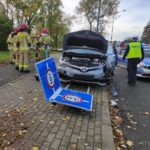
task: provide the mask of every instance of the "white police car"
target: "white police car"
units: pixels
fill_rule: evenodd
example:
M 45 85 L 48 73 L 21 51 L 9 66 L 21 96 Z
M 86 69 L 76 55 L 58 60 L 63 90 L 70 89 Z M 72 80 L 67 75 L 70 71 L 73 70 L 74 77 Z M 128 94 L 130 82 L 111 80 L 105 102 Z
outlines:
M 150 78 L 150 44 L 142 44 L 144 52 L 144 57 L 143 61 L 140 62 L 137 66 L 137 76 L 140 77 L 146 78 Z M 117 59 L 119 64 L 120 64 L 124 66 L 128 65 L 127 64 L 127 59 L 123 60 L 122 60 L 125 50 L 121 51 L 118 55 L 118 59 Z

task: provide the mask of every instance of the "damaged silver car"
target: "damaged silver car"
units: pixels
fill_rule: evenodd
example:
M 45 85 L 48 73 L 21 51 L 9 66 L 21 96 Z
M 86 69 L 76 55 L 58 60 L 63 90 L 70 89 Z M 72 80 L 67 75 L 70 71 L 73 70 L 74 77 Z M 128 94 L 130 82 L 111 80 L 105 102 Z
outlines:
M 107 42 L 103 36 L 94 32 L 86 30 L 81 30 L 83 31 L 73 32 L 68 34 L 64 36 L 64 40 L 62 54 L 61 58 L 59 60 L 58 70 L 60 77 L 61 81 L 68 82 L 78 82 L 91 83 L 95 83 L 101 85 L 102 85 L 109 82 L 108 81 L 112 78 L 113 73 L 115 69 L 116 61 L 116 56 L 112 47 L 112 44 Z

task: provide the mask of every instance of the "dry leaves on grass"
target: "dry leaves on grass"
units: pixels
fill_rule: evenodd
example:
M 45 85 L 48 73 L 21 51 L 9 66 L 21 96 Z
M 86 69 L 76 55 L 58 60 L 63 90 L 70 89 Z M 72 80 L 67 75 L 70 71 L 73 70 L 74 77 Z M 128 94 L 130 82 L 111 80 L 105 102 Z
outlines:
M 17 139 L 22 137 L 27 131 L 28 127 L 22 122 L 22 118 L 24 115 L 24 113 L 22 111 L 14 110 L 15 111 L 5 112 L 3 116 L 0 116 L 0 149 L 3 148 L 8 149 L 10 145 L 14 143 Z

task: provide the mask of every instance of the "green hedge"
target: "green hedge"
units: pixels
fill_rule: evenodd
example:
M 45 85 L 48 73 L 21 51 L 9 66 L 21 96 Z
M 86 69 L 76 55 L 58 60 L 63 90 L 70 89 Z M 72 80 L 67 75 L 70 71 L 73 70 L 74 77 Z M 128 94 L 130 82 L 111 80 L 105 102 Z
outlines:
M 12 30 L 13 26 L 12 24 L 12 20 L 9 19 L 6 15 L 2 14 L 0 14 L 0 50 L 8 50 L 7 45 L 7 41 L 6 43 L 7 39 L 8 36 Z
M 9 51 L 0 51 L 0 61 L 9 61 Z

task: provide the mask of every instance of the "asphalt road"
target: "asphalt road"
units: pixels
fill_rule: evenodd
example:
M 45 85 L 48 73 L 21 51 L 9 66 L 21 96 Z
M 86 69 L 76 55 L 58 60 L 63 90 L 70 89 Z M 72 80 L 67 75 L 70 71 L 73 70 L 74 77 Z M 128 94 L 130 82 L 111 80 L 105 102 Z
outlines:
M 116 67 L 115 76 L 114 75 L 115 85 L 117 90 L 119 94 L 119 103 L 118 101 L 120 113 L 124 120 L 122 127 L 125 139 L 133 141 L 134 145 L 128 148 L 130 150 L 150 150 L 150 79 L 138 79 L 136 85 L 128 85 L 127 80 L 127 73 L 126 69 L 118 67 Z

